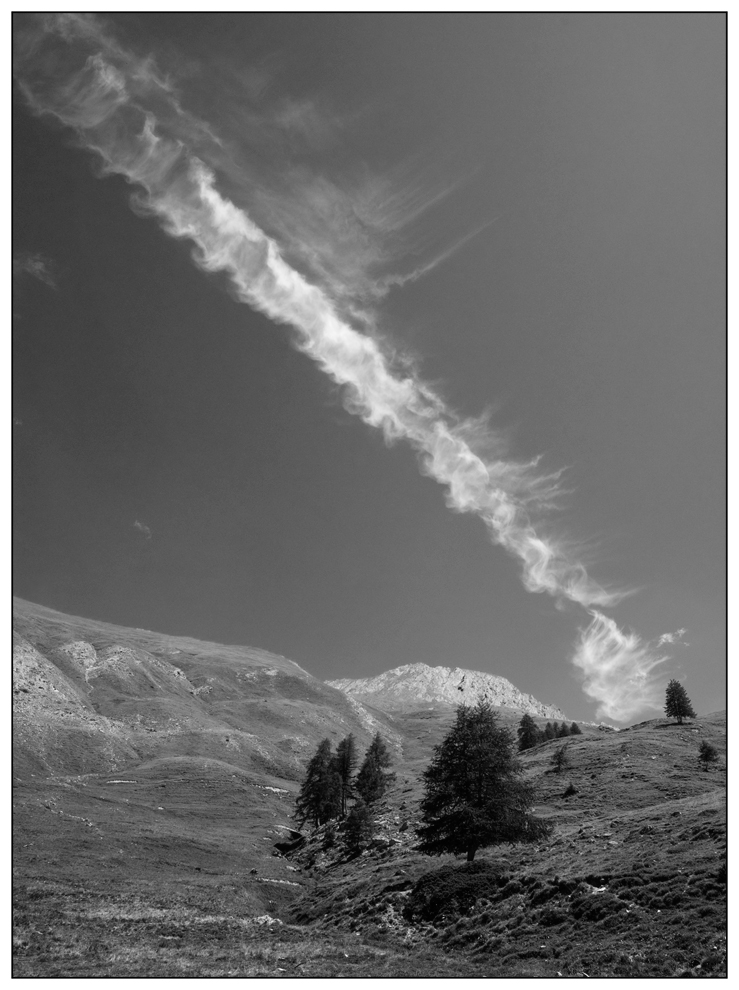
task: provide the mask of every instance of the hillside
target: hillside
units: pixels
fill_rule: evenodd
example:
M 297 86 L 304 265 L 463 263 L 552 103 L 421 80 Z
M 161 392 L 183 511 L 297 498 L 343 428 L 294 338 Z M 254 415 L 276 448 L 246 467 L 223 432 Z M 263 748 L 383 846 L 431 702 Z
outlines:
M 288 659 L 255 649 L 206 643 L 76 618 L 18 600 L 14 604 L 14 975 L 20 977 L 160 976 L 330 977 L 631 976 L 720 975 L 725 972 L 725 712 L 701 717 L 679 726 L 660 718 L 614 733 L 591 727 L 569 741 L 570 767 L 560 776 L 552 772 L 551 754 L 562 739 L 544 743 L 522 755 L 526 777 L 538 788 L 537 812 L 555 823 L 553 835 L 539 845 L 481 850 L 473 877 L 456 857 L 426 858 L 414 849 L 424 769 L 455 715 L 451 705 L 385 712 L 320 681 Z M 291 812 L 307 760 L 324 736 L 335 742 L 353 732 L 361 754 L 376 730 L 389 742 L 397 780 L 375 811 L 376 839 L 358 859 L 347 858 L 340 838 L 330 850 L 321 829 L 289 853 L 284 842 L 298 838 Z M 704 771 L 696 756 L 703 738 L 717 747 L 721 759 Z M 521 712 L 504 707 L 501 719 L 513 729 Z
M 560 709 L 540 702 L 531 695 L 523 693 L 505 678 L 481 672 L 440 666 L 430 667 L 420 662 L 399 667 L 370 678 L 332 680 L 327 683 L 362 702 L 388 712 L 406 712 L 425 707 L 455 707 L 461 703 L 472 704 L 484 697 L 496 706 L 512 709 L 517 712 L 548 719 L 564 720 L 566 716 Z

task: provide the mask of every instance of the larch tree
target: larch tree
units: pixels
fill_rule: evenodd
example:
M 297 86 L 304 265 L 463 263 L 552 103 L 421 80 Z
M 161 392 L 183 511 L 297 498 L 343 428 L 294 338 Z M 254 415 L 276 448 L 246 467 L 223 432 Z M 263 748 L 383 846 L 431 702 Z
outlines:
M 519 751 L 523 751 L 537 745 L 541 740 L 542 734 L 535 722 L 533 718 L 529 713 L 525 713 L 522 717 L 517 730 Z
M 335 759 L 331 751 L 331 741 L 325 738 L 320 744 L 315 754 L 308 764 L 306 775 L 296 802 L 295 817 L 301 825 L 310 820 L 316 828 L 341 814 L 341 780 L 335 765 Z
M 357 856 L 371 839 L 374 831 L 374 820 L 369 806 L 359 797 L 355 802 L 347 817 L 344 827 L 344 835 L 348 851 Z
M 702 740 L 699 750 L 699 758 L 703 766 L 704 770 L 708 770 L 709 763 L 718 762 L 719 756 L 718 751 L 713 745 L 706 740 Z
M 567 752 L 567 744 L 557 747 L 551 757 L 551 762 L 555 773 L 559 774 L 569 766 L 569 758 Z
M 356 750 L 356 745 L 353 734 L 351 734 L 339 742 L 334 760 L 334 764 L 341 783 L 341 813 L 344 817 L 347 812 L 347 801 L 352 795 L 352 778 L 356 769 L 358 760 Z
M 385 743 L 379 732 L 373 739 L 367 751 L 363 762 L 355 781 L 355 789 L 365 803 L 369 804 L 379 799 L 385 792 L 396 776 L 387 769 L 391 764 L 391 759 Z
M 552 825 L 530 813 L 534 798 L 533 788 L 522 780 L 523 769 L 515 753 L 513 737 L 509 730 L 499 725 L 492 704 L 482 699 L 473 708 L 462 704 L 457 710 L 455 724 L 441 744 L 435 748 L 433 760 L 424 773 L 425 795 L 421 804 L 423 824 L 418 831 L 420 851 L 431 854 L 465 853 L 468 861 L 473 862 L 477 849 L 499 844 L 537 841 L 549 834 Z
M 669 681 L 666 691 L 666 701 L 664 711 L 668 717 L 677 719 L 678 724 L 682 724 L 683 718 L 695 718 L 696 714 L 692 707 L 690 700 L 684 688 L 676 678 Z

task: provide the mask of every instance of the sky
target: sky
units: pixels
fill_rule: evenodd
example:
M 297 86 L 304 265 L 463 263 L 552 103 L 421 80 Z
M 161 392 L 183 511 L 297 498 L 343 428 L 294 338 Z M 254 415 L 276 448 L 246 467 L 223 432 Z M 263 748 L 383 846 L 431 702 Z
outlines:
M 660 712 L 668 679 L 679 678 L 699 713 L 725 708 L 725 340 L 725 17 L 721 14 L 146 14 L 16 16 L 13 169 L 13 503 L 14 594 L 62 611 L 129 626 L 263 648 L 287 656 L 320 678 L 367 677 L 404 664 L 420 662 L 496 673 L 574 718 L 627 724 Z

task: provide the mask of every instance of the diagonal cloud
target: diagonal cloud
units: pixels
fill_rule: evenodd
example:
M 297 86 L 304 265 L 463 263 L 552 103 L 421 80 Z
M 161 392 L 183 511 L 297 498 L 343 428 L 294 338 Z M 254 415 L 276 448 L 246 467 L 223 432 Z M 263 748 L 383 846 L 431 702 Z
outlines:
M 183 112 L 173 87 L 150 60 L 138 60 L 106 35 L 98 20 L 81 14 L 37 18 L 18 38 L 16 73 L 23 92 L 35 113 L 50 113 L 75 130 L 82 145 L 100 156 L 103 173 L 121 174 L 136 188 L 132 202 L 136 211 L 157 217 L 167 234 L 193 242 L 193 260 L 205 271 L 228 273 L 235 297 L 276 322 L 293 328 L 295 344 L 341 387 L 346 408 L 383 433 L 388 443 L 404 439 L 418 452 L 423 471 L 446 488 L 449 508 L 481 517 L 493 541 L 521 562 L 523 583 L 529 591 L 550 593 L 560 604 L 568 600 L 586 608 L 613 605 L 626 594 L 596 584 L 562 538 L 543 531 L 546 518 L 562 496 L 561 473 L 540 471 L 538 459 L 522 463 L 509 457 L 503 436 L 479 420 L 463 419 L 451 410 L 439 394 L 373 333 L 362 333 L 356 324 L 374 329 L 374 317 L 343 301 L 321 277 L 311 282 L 286 256 L 278 243 L 243 209 L 219 190 L 214 167 L 223 164 L 223 145 L 208 126 Z M 586 692 L 601 701 L 603 711 L 615 719 L 644 706 L 650 671 L 659 661 L 636 638 L 620 632 L 613 621 L 594 611 L 591 625 L 582 635 L 573 661 L 584 671 Z M 388 189 L 369 198 L 365 211 L 389 232 L 429 206 L 429 195 L 413 189 L 393 196 Z M 358 276 L 338 280 L 342 287 L 362 284 Z M 618 671 L 627 671 L 629 688 L 619 687 Z M 448 194 L 439 186 L 430 199 Z M 245 167 L 241 183 L 251 174 Z M 354 210 L 362 217 L 362 202 Z

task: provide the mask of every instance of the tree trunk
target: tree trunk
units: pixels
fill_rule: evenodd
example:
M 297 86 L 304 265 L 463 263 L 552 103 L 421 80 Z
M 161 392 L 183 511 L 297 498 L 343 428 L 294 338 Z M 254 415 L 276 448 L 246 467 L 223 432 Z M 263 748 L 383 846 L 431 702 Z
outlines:
M 474 861 L 474 857 L 476 852 L 477 847 L 469 846 L 467 851 L 466 862 L 470 862 Z

